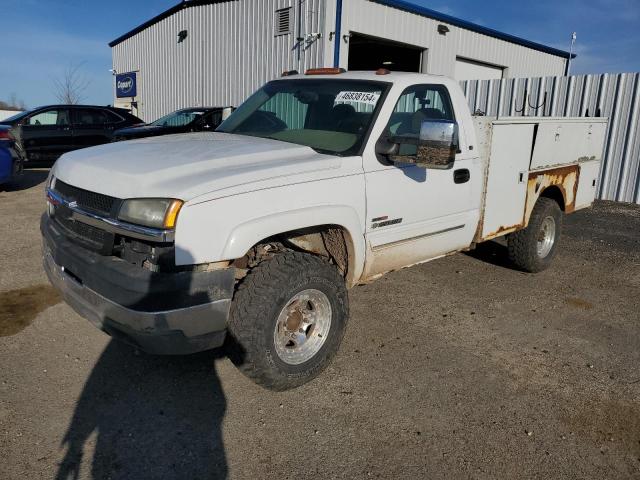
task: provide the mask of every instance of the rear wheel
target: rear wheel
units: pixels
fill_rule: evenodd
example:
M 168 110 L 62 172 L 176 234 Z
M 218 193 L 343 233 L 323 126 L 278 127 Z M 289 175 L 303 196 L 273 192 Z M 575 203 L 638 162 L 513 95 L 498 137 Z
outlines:
M 554 200 L 542 197 L 538 200 L 533 210 L 527 227 L 510 235 L 508 239 L 508 246 L 509 258 L 518 268 L 530 272 L 538 272 L 548 268 L 555 256 L 561 232 L 562 220 L 562 211 Z
M 230 356 L 235 365 L 247 376 L 263 387 L 274 390 L 285 390 L 297 387 L 311 380 L 325 368 L 338 349 L 344 333 L 348 317 L 348 298 L 344 281 L 335 267 L 322 258 L 297 252 L 285 252 L 261 263 L 250 272 L 239 287 L 232 304 L 228 328 L 230 335 L 231 349 Z

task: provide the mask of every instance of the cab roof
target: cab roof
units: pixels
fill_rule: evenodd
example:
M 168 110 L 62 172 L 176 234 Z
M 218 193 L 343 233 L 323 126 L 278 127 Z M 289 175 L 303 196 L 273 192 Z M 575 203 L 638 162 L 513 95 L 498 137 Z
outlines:
M 383 82 L 403 85 L 426 84 L 435 83 L 449 85 L 457 85 L 456 81 L 447 76 L 408 72 L 396 72 L 390 71 L 384 74 L 379 74 L 374 71 L 346 71 L 342 73 L 328 74 L 317 74 L 309 75 L 304 73 L 290 74 L 274 79 L 278 81 L 285 80 L 316 80 L 320 79 L 331 80 L 362 80 Z

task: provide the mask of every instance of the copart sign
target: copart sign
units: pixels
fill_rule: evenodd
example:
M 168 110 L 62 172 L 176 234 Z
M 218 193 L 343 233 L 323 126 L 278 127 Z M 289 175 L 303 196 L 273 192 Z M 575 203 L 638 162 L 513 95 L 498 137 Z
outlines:
M 116 98 L 129 97 L 135 97 L 137 93 L 136 76 L 136 72 L 129 72 L 131 73 L 116 74 Z

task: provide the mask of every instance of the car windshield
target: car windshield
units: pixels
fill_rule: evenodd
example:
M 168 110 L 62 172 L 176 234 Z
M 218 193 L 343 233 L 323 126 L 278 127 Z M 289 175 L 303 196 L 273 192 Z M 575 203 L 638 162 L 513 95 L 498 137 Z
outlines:
M 290 79 L 270 82 L 261 88 L 246 101 L 226 120 L 218 127 L 217 132 L 232 133 L 273 139 L 308 146 L 319 152 L 341 155 L 353 155 L 358 153 L 373 120 L 382 102 L 380 100 L 390 85 L 384 82 L 353 80 L 308 80 Z
M 183 110 L 179 111 L 173 112 L 152 122 L 150 125 L 159 126 L 168 126 L 175 127 L 184 126 L 189 124 L 197 119 L 206 112 L 202 110 Z

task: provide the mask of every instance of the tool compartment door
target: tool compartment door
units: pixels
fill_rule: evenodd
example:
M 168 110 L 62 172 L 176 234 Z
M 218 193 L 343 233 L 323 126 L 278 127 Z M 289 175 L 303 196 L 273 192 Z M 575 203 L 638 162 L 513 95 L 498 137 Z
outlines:
M 515 230 L 523 225 L 528 177 L 534 131 L 534 123 L 501 123 L 493 125 L 492 129 L 490 153 L 488 163 L 485 205 L 481 236 L 482 240 L 490 239 Z
M 579 164 L 579 172 L 578 185 L 576 194 L 575 209 L 579 209 L 589 207 L 594 200 L 596 195 L 597 181 L 600 169 L 600 160 L 592 160 L 585 162 Z
M 545 119 L 539 122 L 534 149 L 531 160 L 531 170 L 586 161 L 601 158 L 606 130 L 606 120 L 602 118 L 572 118 L 570 119 Z

